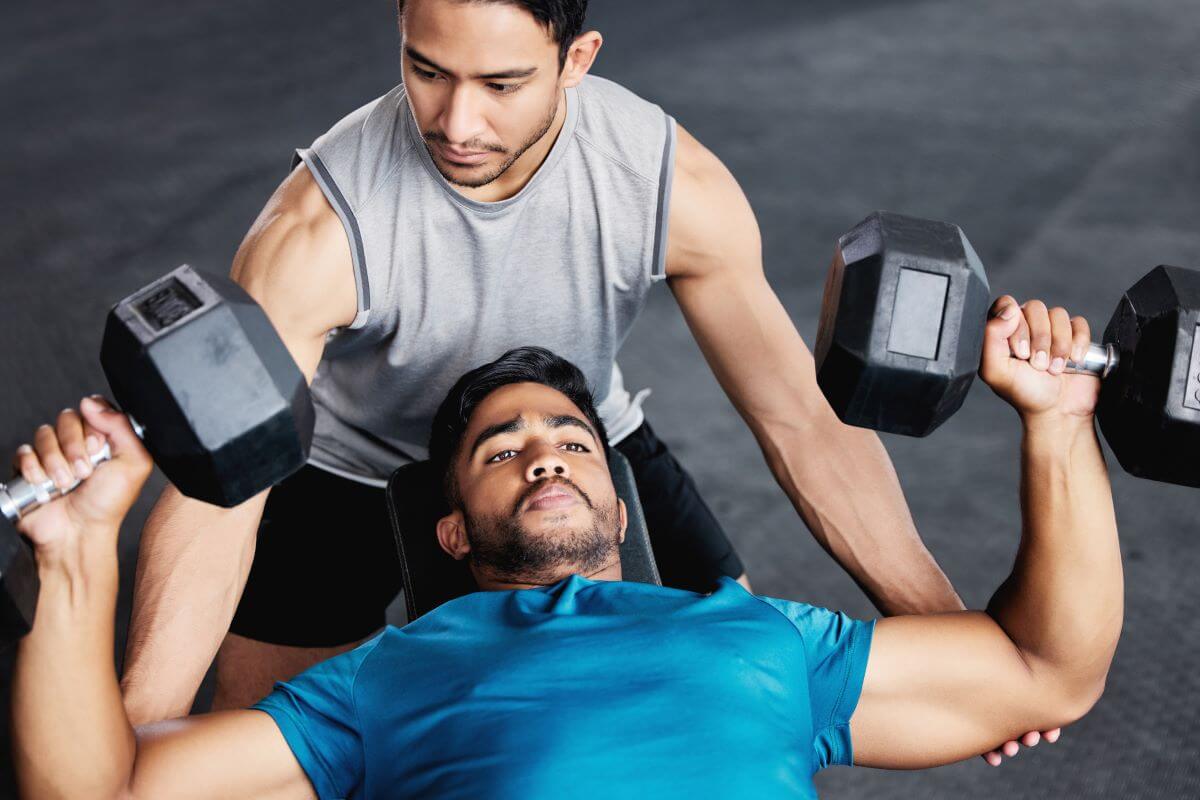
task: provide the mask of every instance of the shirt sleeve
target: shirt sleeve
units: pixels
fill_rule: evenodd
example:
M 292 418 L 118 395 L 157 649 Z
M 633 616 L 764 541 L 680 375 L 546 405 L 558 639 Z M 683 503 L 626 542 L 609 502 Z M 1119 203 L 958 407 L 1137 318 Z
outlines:
M 874 626 L 874 620 L 855 620 L 843 613 L 796 602 L 765 597 L 759 598 L 775 608 L 795 626 L 803 640 L 807 663 L 814 735 L 815 767 L 819 769 L 834 765 L 853 765 L 853 752 L 849 723 L 861 694 Z
M 271 715 L 320 798 L 347 798 L 361 782 L 365 768 L 364 752 L 354 696 L 355 681 L 362 664 L 383 638 L 381 634 L 352 651 L 338 655 L 314 666 L 287 682 L 276 682 L 270 695 L 251 707 Z

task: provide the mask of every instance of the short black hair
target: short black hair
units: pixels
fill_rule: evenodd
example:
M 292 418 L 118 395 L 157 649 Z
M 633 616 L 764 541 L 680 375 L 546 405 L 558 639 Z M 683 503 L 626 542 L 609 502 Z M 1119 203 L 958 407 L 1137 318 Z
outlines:
M 490 394 L 504 386 L 517 383 L 537 383 L 559 391 L 578 407 L 594 430 L 607 459 L 609 454 L 605 427 L 596 409 L 593 395 L 581 370 L 571 362 L 542 347 L 527 346 L 510 350 L 495 360 L 467 372 L 452 387 L 440 405 L 434 417 L 429 444 L 429 456 L 435 475 L 439 476 L 446 499 L 452 508 L 461 508 L 461 502 L 454 470 L 454 464 L 471 418 L 476 409 Z
M 559 46 L 559 70 L 564 66 L 566 57 L 572 43 L 582 31 L 587 10 L 588 0 L 454 0 L 461 3 L 504 3 L 522 8 L 532 15 L 540 24 L 547 28 L 551 36 Z M 405 0 L 397 0 L 398 15 L 403 18 Z

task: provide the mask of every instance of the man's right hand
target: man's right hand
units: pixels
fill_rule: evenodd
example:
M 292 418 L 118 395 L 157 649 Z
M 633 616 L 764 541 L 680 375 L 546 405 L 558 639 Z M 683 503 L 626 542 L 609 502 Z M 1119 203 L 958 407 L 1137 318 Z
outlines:
M 117 531 L 152 470 L 151 458 L 126 417 L 99 396 L 82 399 L 79 411 L 65 409 L 58 417 L 55 426 L 43 425 L 35 432 L 33 445 L 21 445 L 14 459 L 14 468 L 32 485 L 52 479 L 59 489 L 68 488 L 78 480 L 84 481 L 68 494 L 23 516 L 16 526 L 33 544 L 40 563 L 70 551 L 75 543 L 90 531 Z M 113 458 L 94 469 L 90 464 L 90 456 L 100 451 L 107 441 Z

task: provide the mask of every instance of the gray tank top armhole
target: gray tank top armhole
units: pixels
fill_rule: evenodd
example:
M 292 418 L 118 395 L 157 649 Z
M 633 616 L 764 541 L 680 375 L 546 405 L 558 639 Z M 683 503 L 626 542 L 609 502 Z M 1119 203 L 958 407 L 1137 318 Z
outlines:
M 358 330 L 366 325 L 371 309 L 370 289 L 366 264 L 364 240 L 354 211 L 347 199 L 338 187 L 327 167 L 312 148 L 296 149 L 293 159 L 293 169 L 298 163 L 303 162 L 343 224 L 350 246 L 356 283 L 358 311 L 353 322 L 348 326 L 348 330 Z
M 666 130 L 659 179 L 657 209 L 653 256 L 651 263 L 651 282 L 657 282 L 666 279 L 666 255 L 668 240 L 668 220 L 675 160 L 676 138 L 676 122 L 672 116 L 664 114 Z

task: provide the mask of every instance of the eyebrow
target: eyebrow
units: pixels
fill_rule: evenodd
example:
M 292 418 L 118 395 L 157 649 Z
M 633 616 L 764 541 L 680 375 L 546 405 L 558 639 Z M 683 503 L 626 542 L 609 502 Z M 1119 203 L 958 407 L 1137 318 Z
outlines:
M 591 427 L 584 421 L 573 415 L 557 415 L 544 418 L 545 424 L 551 428 L 558 428 L 570 426 L 579 428 L 587 432 L 595 443 L 596 436 Z
M 475 440 L 468 457 L 473 458 L 476 453 L 485 442 L 493 437 L 522 430 L 528 427 L 523 417 L 518 416 L 506 421 L 489 426 L 483 430 Z M 584 430 L 596 443 L 596 435 L 589 424 L 574 415 L 552 415 L 543 417 L 544 423 L 551 428 L 574 427 Z
M 527 78 L 538 72 L 537 66 L 524 68 L 506 70 L 497 72 L 472 75 L 468 78 L 479 80 L 514 79 Z M 434 70 L 456 78 L 454 73 L 440 66 L 411 47 L 406 45 L 405 52 L 412 60 L 420 62 L 430 67 Z

